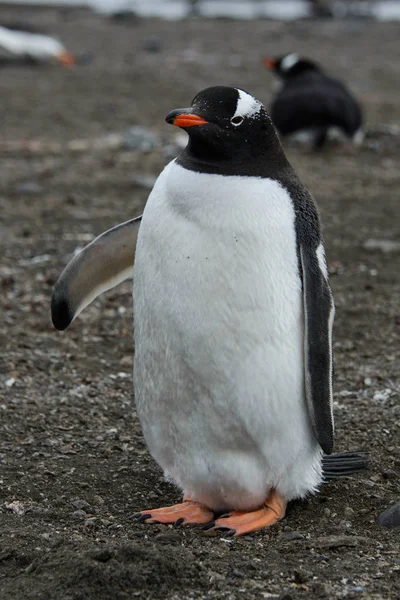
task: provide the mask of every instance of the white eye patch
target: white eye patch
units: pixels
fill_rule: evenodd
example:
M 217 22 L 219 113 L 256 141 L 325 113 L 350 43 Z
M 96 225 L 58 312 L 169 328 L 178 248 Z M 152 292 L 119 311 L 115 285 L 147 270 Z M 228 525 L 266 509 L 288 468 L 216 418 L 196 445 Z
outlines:
M 299 61 L 299 57 L 298 55 L 293 53 L 294 54 L 289 54 L 283 58 L 280 65 L 280 69 L 283 71 L 287 71 L 291 68 Z
M 262 107 L 262 104 L 252 96 L 242 90 L 238 89 L 238 99 L 235 113 L 232 117 L 231 122 L 236 125 L 241 124 L 239 122 L 235 123 L 234 120 L 241 118 L 241 119 L 252 117 L 258 113 L 259 113 Z

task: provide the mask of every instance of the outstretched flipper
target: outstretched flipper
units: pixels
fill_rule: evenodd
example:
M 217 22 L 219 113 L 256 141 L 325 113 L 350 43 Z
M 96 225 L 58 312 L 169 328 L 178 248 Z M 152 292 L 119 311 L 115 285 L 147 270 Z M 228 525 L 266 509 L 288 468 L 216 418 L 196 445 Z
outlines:
M 52 322 L 57 329 L 65 330 L 80 312 L 102 293 L 112 288 L 132 276 L 138 231 L 142 216 L 136 218 L 123 223 L 107 231 L 95 239 L 70 261 L 60 276 L 53 290 L 51 305 Z
M 316 249 L 300 244 L 300 253 L 303 289 L 304 327 L 305 383 L 307 405 L 316 439 L 325 453 L 330 454 L 333 448 L 334 429 L 333 416 L 333 392 L 332 388 L 333 370 L 332 334 L 334 312 L 334 304 L 328 280 L 328 274 L 322 241 Z

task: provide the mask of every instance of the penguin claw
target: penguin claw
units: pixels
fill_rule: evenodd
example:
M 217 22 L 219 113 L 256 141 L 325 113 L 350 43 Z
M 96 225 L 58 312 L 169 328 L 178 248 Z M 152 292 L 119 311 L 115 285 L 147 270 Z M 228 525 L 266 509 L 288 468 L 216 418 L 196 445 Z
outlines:
M 286 500 L 274 490 L 269 495 L 264 504 L 261 508 L 253 511 L 234 511 L 215 520 L 215 522 L 210 526 L 209 530 L 224 530 L 223 537 L 236 537 L 256 532 L 264 528 L 272 525 L 284 517 L 286 506 Z
M 184 523 L 187 524 L 196 524 L 203 525 L 210 522 L 214 519 L 214 513 L 207 507 L 195 501 L 189 500 L 184 500 L 184 502 L 172 506 L 140 512 L 136 522 L 142 522 L 146 520 L 149 523 L 155 523 L 172 524 L 176 527 L 178 527 Z
M 226 537 L 234 537 L 236 534 L 236 529 L 228 529 L 223 535 Z
M 152 514 L 150 513 L 139 513 L 139 515 L 136 520 L 137 523 L 141 523 L 144 522 L 152 517 Z
M 208 523 L 201 527 L 202 532 L 203 531 L 207 531 L 213 529 L 215 526 L 215 520 L 214 520 L 209 523 Z

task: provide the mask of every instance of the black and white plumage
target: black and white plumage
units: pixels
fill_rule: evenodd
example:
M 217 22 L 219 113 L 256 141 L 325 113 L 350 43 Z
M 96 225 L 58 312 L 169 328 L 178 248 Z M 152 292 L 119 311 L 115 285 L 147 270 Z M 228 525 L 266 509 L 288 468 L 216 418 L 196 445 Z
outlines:
M 362 123 L 362 113 L 360 105 L 343 83 L 323 73 L 319 67 L 310 60 L 302 58 L 295 54 L 288 54 L 282 57 L 264 59 L 265 66 L 273 70 L 282 80 L 282 87 L 273 100 L 271 106 L 271 117 L 279 133 L 283 136 L 302 133 L 306 133 L 313 138 L 314 149 L 320 149 L 324 144 L 328 135 L 335 131 L 359 145 L 363 140 Z
M 52 305 L 53 323 L 64 329 L 82 308 L 103 290 L 129 276 L 126 259 L 116 255 L 135 255 L 134 272 L 135 365 L 134 376 L 136 406 L 148 448 L 165 473 L 184 491 L 185 500 L 181 505 L 142 512 L 139 519 L 167 523 L 179 520 L 230 529 L 236 536 L 255 531 L 282 518 L 288 501 L 314 493 L 324 481 L 324 473 L 349 473 L 360 466 L 353 458 L 324 456 L 333 446 L 332 381 L 332 328 L 334 311 L 317 209 L 312 198 L 287 161 L 270 118 L 262 104 L 242 89 L 215 86 L 198 93 L 190 108 L 173 110 L 166 121 L 186 130 L 190 140 L 183 152 L 164 169 L 152 190 L 141 219 L 124 223 L 96 239 L 65 269 L 55 287 Z M 213 520 L 213 512 L 235 511 L 227 519 Z M 107 247 L 112 267 L 107 267 Z M 132 244 L 125 243 L 132 233 Z
M 0 47 L 8 53 L 14 56 L 18 59 L 34 61 L 39 63 L 44 62 L 58 62 L 68 67 L 75 64 L 76 60 L 73 55 L 69 53 L 61 42 L 53 37 L 38 33 L 29 28 L 25 30 L 16 25 L 10 26 L 0 26 Z

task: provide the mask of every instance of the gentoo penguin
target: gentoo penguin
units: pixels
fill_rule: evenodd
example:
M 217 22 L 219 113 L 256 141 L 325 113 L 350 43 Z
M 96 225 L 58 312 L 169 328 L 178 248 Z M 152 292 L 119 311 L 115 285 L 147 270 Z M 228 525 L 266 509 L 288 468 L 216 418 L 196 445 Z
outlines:
M 26 31 L 14 28 L 9 28 L 4 26 L 0 26 L 0 48 L 2 48 L 11 54 L 21 59 L 28 59 L 37 62 L 46 62 L 57 61 L 65 66 L 69 67 L 75 63 L 75 58 L 65 48 L 61 42 L 52 37 L 36 33 L 32 31 Z
M 176 109 L 167 115 L 166 121 L 185 130 L 189 136 L 188 146 L 162 171 L 149 197 L 143 216 L 125 223 L 98 237 L 66 267 L 55 287 L 52 300 L 52 320 L 57 329 L 64 329 L 95 296 L 133 274 L 135 351 L 134 380 L 137 411 L 148 447 L 167 477 L 184 492 L 182 504 L 143 511 L 136 516 L 146 522 L 203 524 L 209 529 L 228 529 L 230 535 L 246 535 L 276 522 L 284 516 L 287 502 L 317 491 L 324 479 L 352 473 L 366 466 L 363 454 L 330 455 L 333 444 L 332 378 L 332 330 L 334 310 L 317 209 L 311 195 L 301 183 L 286 158 L 270 118 L 262 104 L 244 90 L 230 87 L 211 87 L 197 94 L 190 108 Z
M 344 85 L 340 82 L 324 74 L 316 64 L 310 60 L 301 58 L 296 54 L 289 54 L 278 58 L 264 58 L 264 65 L 273 70 L 283 81 L 283 85 L 273 100 L 271 107 L 271 117 L 279 133 L 284 136 L 306 131 L 313 139 L 313 145 L 316 150 L 320 149 L 325 143 L 328 133 L 336 130 L 344 136 L 351 139 L 356 145 L 361 143 L 363 138 L 362 125 L 362 112 L 359 104 Z

